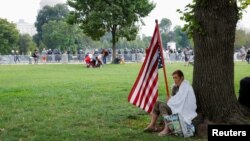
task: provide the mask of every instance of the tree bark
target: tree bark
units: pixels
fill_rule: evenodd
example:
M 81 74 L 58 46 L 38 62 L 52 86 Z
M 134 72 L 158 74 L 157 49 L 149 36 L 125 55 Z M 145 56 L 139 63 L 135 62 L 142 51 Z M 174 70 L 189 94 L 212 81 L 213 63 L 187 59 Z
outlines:
M 202 28 L 202 33 L 195 29 L 193 36 L 194 42 L 194 47 L 195 61 L 193 75 L 193 85 L 197 100 L 198 111 L 204 114 L 210 121 L 219 122 L 225 122 L 236 114 L 240 114 L 240 107 L 237 100 L 234 89 L 234 59 L 233 61 L 235 33 L 236 27 L 238 19 L 238 11 L 237 7 L 236 0 L 214 0 L 197 0 L 194 10 L 194 15 L 196 20 Z

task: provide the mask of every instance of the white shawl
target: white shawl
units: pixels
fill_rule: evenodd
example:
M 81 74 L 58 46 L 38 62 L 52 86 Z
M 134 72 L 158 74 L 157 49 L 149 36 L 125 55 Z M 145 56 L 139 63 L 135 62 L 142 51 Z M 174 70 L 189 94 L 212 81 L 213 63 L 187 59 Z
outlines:
M 189 83 L 188 81 L 184 80 L 181 84 L 177 93 L 168 100 L 167 104 L 171 109 L 173 114 L 178 113 L 181 115 L 186 123 L 191 124 L 193 117 L 194 119 L 197 115 L 196 110 L 197 107 L 196 104 L 196 100 L 194 92 L 192 87 Z

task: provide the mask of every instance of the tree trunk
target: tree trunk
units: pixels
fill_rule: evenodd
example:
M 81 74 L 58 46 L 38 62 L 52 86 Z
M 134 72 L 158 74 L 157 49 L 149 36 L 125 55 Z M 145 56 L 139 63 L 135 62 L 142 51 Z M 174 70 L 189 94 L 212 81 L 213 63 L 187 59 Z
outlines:
M 198 112 L 203 113 L 210 121 L 217 122 L 225 122 L 236 114 L 240 114 L 240 108 L 235 94 L 234 87 L 234 60 L 233 62 L 234 47 L 235 33 L 238 16 L 237 18 L 238 11 L 236 3 L 236 0 L 216 0 L 197 0 L 194 10 L 194 14 L 195 18 L 203 30 L 203 34 L 195 30 L 193 35 L 194 43 L 194 47 L 195 61 L 193 75 L 193 85 L 195 93 L 197 98 Z
M 114 25 L 113 24 L 112 31 L 112 51 L 113 49 L 112 58 L 112 62 L 113 64 L 116 57 L 116 27 L 118 26 Z

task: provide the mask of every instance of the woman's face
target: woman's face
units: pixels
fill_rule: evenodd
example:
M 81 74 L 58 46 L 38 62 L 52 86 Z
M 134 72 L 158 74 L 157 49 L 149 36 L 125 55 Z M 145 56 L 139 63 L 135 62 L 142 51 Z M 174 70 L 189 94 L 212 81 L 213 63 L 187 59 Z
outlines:
M 181 82 L 182 84 L 183 78 L 184 77 L 180 77 L 176 74 L 174 74 L 173 77 L 174 81 L 177 86 L 180 86 Z

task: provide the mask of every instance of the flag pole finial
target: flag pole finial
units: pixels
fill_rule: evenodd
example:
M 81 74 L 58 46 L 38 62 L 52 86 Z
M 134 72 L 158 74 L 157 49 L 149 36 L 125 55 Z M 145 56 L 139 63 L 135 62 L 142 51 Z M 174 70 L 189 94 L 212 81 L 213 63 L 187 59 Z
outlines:
M 156 18 L 155 20 L 156 24 L 158 24 L 158 20 Z

